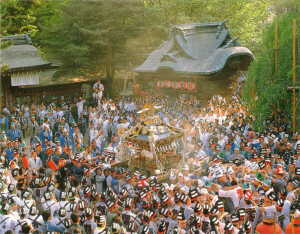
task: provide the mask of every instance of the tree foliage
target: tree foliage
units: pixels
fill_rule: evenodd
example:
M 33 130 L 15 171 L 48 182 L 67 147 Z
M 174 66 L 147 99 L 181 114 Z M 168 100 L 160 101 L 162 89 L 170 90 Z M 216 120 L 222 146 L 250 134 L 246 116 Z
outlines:
M 1 1 L 1 34 L 6 35 L 28 33 L 32 37 L 34 44 L 40 47 L 48 59 L 54 59 L 61 63 L 64 71 L 98 72 L 105 73 L 107 77 L 113 78 L 115 69 L 120 68 L 130 69 L 143 61 L 149 53 L 159 45 L 167 36 L 170 25 L 197 22 L 226 21 L 233 37 L 238 37 L 241 44 L 259 52 L 262 39 L 261 34 L 262 30 L 271 20 L 275 11 L 282 11 L 289 10 L 291 6 L 281 2 L 297 0 L 185 0 L 47 0 L 28 0 L 24 1 L 14 0 Z
M 168 27 L 173 24 L 179 24 L 197 22 L 226 21 L 234 37 L 240 38 L 241 43 L 254 50 L 259 43 L 258 39 L 264 24 L 265 25 L 267 23 L 269 18 L 272 14 L 270 7 L 274 2 L 274 0 L 210 0 L 167 0 L 161 1 L 145 0 L 146 7 L 154 10 L 159 17 L 158 24 L 167 26 Z
M 34 9 L 39 6 L 39 1 L 30 0 L 26 1 L 10 0 L 5 1 L 1 1 L 0 9 L 1 15 L 1 34 L 4 35 L 21 34 L 25 33 L 29 34 L 33 36 L 37 33 L 38 29 L 36 25 L 37 18 L 34 15 Z
M 268 26 L 263 33 L 262 42 L 263 42 L 258 53 L 256 54 L 256 58 L 250 67 L 246 83 L 244 88 L 243 97 L 249 108 L 256 118 L 255 125 L 256 128 L 262 130 L 265 126 L 265 122 L 268 118 L 282 115 L 290 119 L 291 107 L 291 92 L 286 88 L 292 85 L 292 23 L 293 19 L 297 19 L 298 23 L 298 38 L 300 38 L 300 32 L 299 28 L 300 20 L 300 11 L 291 10 L 293 11 L 286 12 L 274 18 L 273 23 Z M 275 71 L 274 57 L 275 53 L 274 47 L 275 33 L 275 23 L 278 22 L 279 33 L 278 72 Z M 298 85 L 300 84 L 300 70 L 298 65 L 297 71 Z
M 40 44 L 38 38 L 40 33 L 46 28 L 52 18 L 56 16 L 59 11 L 61 6 L 67 1 L 65 0 L 52 0 L 48 1 L 38 0 L 6 0 L 4 1 L 0 1 L 1 26 L 0 31 L 0 35 L 9 35 L 26 34 L 30 35 L 33 40 L 36 44 Z
M 88 1 L 76 0 L 72 0 L 63 6 L 59 14 L 54 18 L 49 26 L 41 34 L 41 45 L 47 50 L 45 50 L 50 57 L 56 58 L 63 62 L 64 67 L 73 69 L 75 68 L 100 70 L 104 69 L 108 77 L 112 77 L 115 69 L 115 65 L 118 61 L 118 53 L 123 49 L 127 39 L 137 35 L 142 24 L 142 17 L 144 8 L 142 2 L 137 0 L 122 0 L 124 1 L 114 0 L 109 1 L 101 0 Z

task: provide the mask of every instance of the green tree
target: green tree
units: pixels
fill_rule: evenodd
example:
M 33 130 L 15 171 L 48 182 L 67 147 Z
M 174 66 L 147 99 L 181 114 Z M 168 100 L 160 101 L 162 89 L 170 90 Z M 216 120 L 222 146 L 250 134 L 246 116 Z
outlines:
M 57 59 L 63 63 L 63 69 L 70 71 L 93 72 L 104 71 L 110 83 L 113 81 L 114 73 L 119 60 L 118 54 L 122 51 L 128 39 L 138 34 L 143 26 L 143 21 L 141 16 L 144 14 L 144 7 L 142 2 L 137 0 L 112 0 L 108 1 L 104 0 L 87 1 L 75 0 L 71 0 L 64 5 L 59 13 L 56 17 L 52 17 L 51 22 L 45 30 L 41 33 L 40 38 L 42 45 L 45 49 L 46 54 L 51 57 Z
M 14 0 L 8 0 L 4 1 L 1 1 L 0 5 L 1 21 L 1 35 L 8 35 L 21 34 L 25 33 L 34 36 L 38 31 L 36 24 L 36 17 L 34 16 L 34 12 L 35 8 L 39 6 L 40 2 L 33 0 L 24 1 Z
M 48 1 L 38 0 L 6 0 L 0 2 L 1 26 L 0 30 L 0 34 L 6 36 L 6 35 L 27 34 L 32 38 L 35 44 L 39 45 L 38 37 L 43 28 L 47 27 L 51 18 L 57 14 L 60 8 L 67 0 L 52 0 Z
M 260 41 L 258 40 L 264 26 L 268 21 L 272 15 L 271 7 L 276 0 L 251 0 L 253 1 L 245 0 L 170 0 L 158 1 L 146 0 L 146 7 L 155 9 L 160 20 L 159 24 L 168 27 L 174 24 L 178 24 L 198 22 L 225 21 L 233 36 L 239 38 L 241 43 L 249 48 L 254 49 L 259 45 Z
M 256 59 L 251 65 L 249 70 L 247 80 L 243 92 L 243 97 L 251 112 L 255 116 L 256 120 L 254 123 L 256 128 L 260 130 L 264 129 L 266 120 L 270 118 L 277 118 L 280 116 L 285 116 L 289 121 L 291 110 L 291 92 L 286 88 L 292 84 L 291 78 L 292 64 L 292 20 L 297 18 L 299 29 L 300 19 L 300 9 L 298 5 L 298 8 L 292 8 L 292 10 L 286 11 L 274 18 L 273 23 L 268 26 L 263 33 L 262 44 L 259 51 L 256 55 Z M 274 34 L 275 22 L 277 22 L 279 26 L 279 61 L 278 63 L 279 67 L 277 72 L 275 72 L 274 66 Z M 298 66 L 297 74 L 299 86 L 300 70 Z M 298 38 L 300 38 L 300 30 L 298 31 Z M 299 102 L 298 104 L 298 111 L 299 109 Z

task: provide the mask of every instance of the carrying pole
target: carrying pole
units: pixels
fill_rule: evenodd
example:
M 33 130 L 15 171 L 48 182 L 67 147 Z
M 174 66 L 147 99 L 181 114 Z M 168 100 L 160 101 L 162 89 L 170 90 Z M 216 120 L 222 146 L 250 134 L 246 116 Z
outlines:
M 297 113 L 297 109 L 296 105 L 297 101 L 296 94 L 296 73 L 297 55 L 297 24 L 296 19 L 293 19 L 292 39 L 292 88 L 292 127 L 293 133 L 295 133 L 297 128 L 297 118 L 296 120 Z

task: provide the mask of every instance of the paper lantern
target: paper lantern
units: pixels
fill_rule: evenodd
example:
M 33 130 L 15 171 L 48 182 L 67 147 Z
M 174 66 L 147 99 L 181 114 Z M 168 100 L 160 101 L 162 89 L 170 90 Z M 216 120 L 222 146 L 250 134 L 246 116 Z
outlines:
M 195 90 L 196 86 L 194 82 L 188 82 L 188 88 L 187 86 L 188 90 L 193 91 L 191 90 Z

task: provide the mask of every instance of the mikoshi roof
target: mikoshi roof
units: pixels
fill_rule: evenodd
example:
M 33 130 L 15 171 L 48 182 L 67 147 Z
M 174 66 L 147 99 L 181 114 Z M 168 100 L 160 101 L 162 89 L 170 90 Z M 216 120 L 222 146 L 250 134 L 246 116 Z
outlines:
M 211 75 L 220 71 L 225 67 L 228 60 L 235 56 L 241 56 L 241 59 L 248 57 L 253 58 L 252 52 L 247 48 L 239 46 L 236 40 L 231 38 L 228 30 L 224 22 L 215 22 L 211 23 L 200 23 L 180 25 L 176 25 L 171 28 L 169 39 L 167 41 L 163 42 L 161 46 L 150 54 L 143 64 L 135 68 L 134 71 L 142 73 L 155 72 L 161 69 L 169 69 L 179 73 L 186 73 L 204 75 Z
M 134 130 L 138 134 L 130 134 L 127 139 L 131 139 L 136 142 L 141 141 L 150 141 L 150 137 L 154 137 L 154 141 L 163 143 L 165 140 L 167 144 L 168 143 L 166 139 L 172 139 L 172 140 L 182 136 L 183 135 L 180 129 L 175 129 L 177 128 L 170 126 L 161 124 L 159 125 L 142 126 Z
M 9 70 L 9 71 L 13 71 L 23 69 L 45 66 L 51 65 L 51 63 L 43 59 L 39 54 L 38 49 L 31 44 L 30 38 L 26 35 L 20 35 L 16 36 L 1 37 L 1 41 L 7 41 L 12 44 L 5 48 L 1 50 L 1 59 L 0 66 L 7 65 Z
M 169 144 L 175 140 L 180 138 L 184 135 L 182 130 L 169 125 L 164 124 L 161 120 L 158 113 L 163 106 L 157 106 L 149 104 L 145 104 L 143 109 L 139 110 L 136 114 L 140 115 L 140 119 L 142 124 L 140 124 L 130 129 L 127 133 L 126 140 L 142 147 L 145 149 L 149 148 L 149 143 L 152 142 L 156 145 L 164 145 Z

